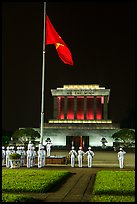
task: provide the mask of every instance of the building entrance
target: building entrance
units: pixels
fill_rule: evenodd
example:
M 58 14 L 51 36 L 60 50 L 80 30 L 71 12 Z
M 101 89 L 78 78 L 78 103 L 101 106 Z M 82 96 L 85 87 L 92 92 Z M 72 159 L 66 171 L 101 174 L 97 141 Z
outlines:
M 72 146 L 74 146 L 76 151 L 78 151 L 79 147 L 81 146 L 84 151 L 86 151 L 89 145 L 89 136 L 66 136 L 66 145 L 68 150 L 70 150 Z

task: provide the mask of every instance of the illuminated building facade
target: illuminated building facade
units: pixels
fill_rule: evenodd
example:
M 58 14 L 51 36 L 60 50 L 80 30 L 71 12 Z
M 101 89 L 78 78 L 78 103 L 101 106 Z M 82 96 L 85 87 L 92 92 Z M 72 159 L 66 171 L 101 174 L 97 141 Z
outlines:
M 49 137 L 52 141 L 53 145 L 58 146 L 63 146 L 69 149 L 73 144 L 77 150 L 79 146 L 86 148 L 90 145 L 91 146 L 102 146 L 101 139 L 106 138 L 108 147 L 113 145 L 113 141 L 111 137 L 112 134 L 120 129 L 119 124 L 112 124 L 112 121 L 108 117 L 108 106 L 110 94 L 110 89 L 105 89 L 104 87 L 100 87 L 96 84 L 91 84 L 89 85 L 64 85 L 63 88 L 52 89 L 51 92 L 53 99 L 53 119 L 51 119 L 46 123 L 44 125 L 44 132 L 43 130 L 44 137 L 44 141 Z

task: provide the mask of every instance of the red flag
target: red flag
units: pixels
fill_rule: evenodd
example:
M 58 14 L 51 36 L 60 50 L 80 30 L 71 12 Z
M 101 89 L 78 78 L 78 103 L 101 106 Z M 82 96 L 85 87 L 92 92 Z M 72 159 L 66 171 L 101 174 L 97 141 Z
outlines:
M 46 16 L 46 45 L 50 44 L 54 44 L 56 48 L 58 54 L 62 61 L 66 64 L 73 65 L 73 63 L 72 56 L 70 51 L 63 40 L 62 39 L 56 31 L 50 21 L 47 15 Z

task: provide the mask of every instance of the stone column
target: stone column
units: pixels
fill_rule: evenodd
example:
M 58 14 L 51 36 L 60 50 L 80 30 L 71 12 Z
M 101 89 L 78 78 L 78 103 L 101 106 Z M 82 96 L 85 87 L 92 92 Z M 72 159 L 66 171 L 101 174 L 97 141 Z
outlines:
M 74 96 L 74 120 L 78 119 L 77 118 L 77 96 Z
M 67 114 L 68 106 L 67 108 L 68 104 L 68 100 L 67 96 L 64 96 L 64 117 L 65 121 L 67 118 Z
M 106 120 L 108 119 L 108 110 L 107 97 L 109 96 L 104 96 L 104 100 L 103 111 L 103 119 Z
M 94 96 L 94 120 L 96 120 L 96 107 L 97 109 L 96 100 L 96 96 Z
M 54 119 L 58 119 L 58 105 L 57 96 L 53 96 L 53 117 Z
M 87 112 L 87 96 L 84 96 L 84 120 L 88 119 L 87 118 L 86 116 Z

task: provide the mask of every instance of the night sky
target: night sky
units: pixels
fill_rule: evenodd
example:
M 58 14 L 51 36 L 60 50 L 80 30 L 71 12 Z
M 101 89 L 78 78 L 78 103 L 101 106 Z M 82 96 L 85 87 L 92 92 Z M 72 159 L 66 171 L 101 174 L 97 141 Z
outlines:
M 59 58 L 54 45 L 50 45 L 46 46 L 45 88 L 45 106 L 44 110 L 45 116 L 45 122 L 52 117 L 53 102 L 50 90 L 59 87 L 63 87 L 64 84 L 97 84 L 111 90 L 110 94 L 109 109 L 109 118 L 115 123 L 120 123 L 122 127 L 134 128 L 135 94 L 135 53 L 134 49 L 135 39 L 135 5 L 134 1 L 112 2 L 94 1 L 96 2 L 74 2 L 47 3 L 46 11 L 54 27 L 67 45 L 73 56 L 74 66 L 64 64 Z M 21 127 L 40 127 L 41 105 L 42 70 L 43 36 L 43 2 L 17 2 L 3 2 L 2 7 L 2 129 L 6 131 L 13 131 Z

